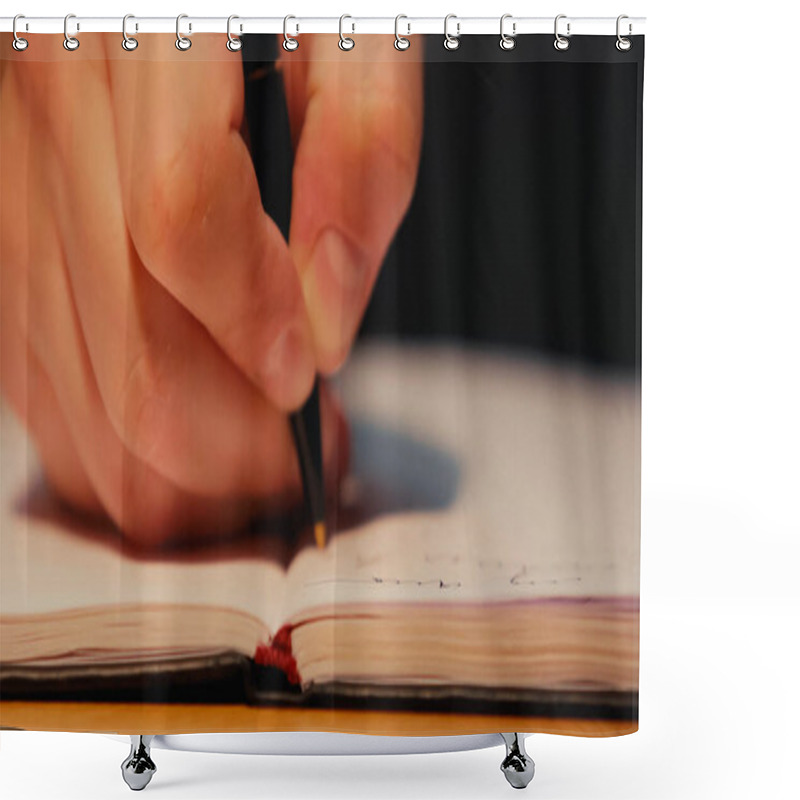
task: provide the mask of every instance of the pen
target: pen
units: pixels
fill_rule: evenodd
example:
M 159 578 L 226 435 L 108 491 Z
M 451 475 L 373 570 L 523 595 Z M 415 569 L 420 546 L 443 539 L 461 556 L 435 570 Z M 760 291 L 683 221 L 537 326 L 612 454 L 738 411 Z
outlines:
M 314 387 L 307 401 L 299 411 L 291 414 L 290 419 L 301 471 L 307 513 L 311 520 L 317 545 L 320 549 L 325 546 L 326 538 L 325 505 L 321 445 L 321 427 L 318 383 L 319 379 L 315 378 Z
M 275 36 L 258 35 L 243 38 L 242 59 L 245 81 L 245 109 L 251 153 L 264 209 L 276 223 L 288 242 L 291 198 L 293 155 L 290 127 L 282 78 L 276 69 L 277 45 Z M 326 544 L 325 498 L 321 438 L 321 424 L 319 394 L 319 376 L 316 376 L 311 394 L 302 408 L 290 415 L 290 423 L 301 474 L 306 513 L 313 528 L 317 547 L 322 548 Z

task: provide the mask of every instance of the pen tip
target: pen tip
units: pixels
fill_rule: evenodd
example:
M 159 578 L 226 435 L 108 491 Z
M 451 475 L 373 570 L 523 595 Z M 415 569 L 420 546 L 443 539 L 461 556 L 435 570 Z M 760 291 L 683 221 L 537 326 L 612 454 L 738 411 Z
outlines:
M 318 548 L 324 548 L 326 540 L 326 527 L 325 522 L 318 522 L 314 524 L 314 531 L 316 542 Z

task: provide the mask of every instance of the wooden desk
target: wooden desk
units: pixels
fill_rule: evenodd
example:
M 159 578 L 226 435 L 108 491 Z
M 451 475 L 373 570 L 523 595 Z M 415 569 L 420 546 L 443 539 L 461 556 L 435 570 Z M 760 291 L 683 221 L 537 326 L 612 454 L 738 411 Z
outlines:
M 385 712 L 326 709 L 258 708 L 236 705 L 4 701 L 0 703 L 0 728 L 43 731 L 86 732 L 122 734 L 166 734 L 232 732 L 318 731 L 397 736 L 465 735 L 492 732 L 533 732 L 592 737 L 603 737 L 629 734 L 638 730 L 638 722 L 595 720 L 409 712 Z

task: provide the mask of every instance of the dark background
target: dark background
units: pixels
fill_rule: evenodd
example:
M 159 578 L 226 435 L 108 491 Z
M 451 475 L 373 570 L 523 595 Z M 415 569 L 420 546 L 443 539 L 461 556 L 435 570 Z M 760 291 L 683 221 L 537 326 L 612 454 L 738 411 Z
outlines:
M 423 146 L 417 186 L 411 207 L 386 257 L 359 335 L 453 339 L 506 345 L 629 371 L 639 370 L 641 289 L 641 123 L 643 37 L 634 37 L 631 52 L 617 52 L 613 37 L 574 37 L 568 52 L 555 51 L 552 36 L 520 36 L 515 50 L 502 52 L 496 36 L 465 36 L 458 51 L 446 52 L 439 36 L 414 37 L 413 46 L 426 48 Z M 291 174 L 287 120 L 276 126 L 275 107 L 280 101 L 279 75 L 275 73 L 256 90 L 251 80 L 247 100 L 256 170 L 271 178 L 261 186 L 266 208 L 286 231 Z M 276 56 L 275 37 L 248 38 L 243 49 L 246 73 Z

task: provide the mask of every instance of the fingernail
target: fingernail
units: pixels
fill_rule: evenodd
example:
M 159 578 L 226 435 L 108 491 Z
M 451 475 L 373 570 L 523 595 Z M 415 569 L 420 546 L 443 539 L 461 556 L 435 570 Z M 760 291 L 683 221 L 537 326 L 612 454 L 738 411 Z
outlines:
M 318 239 L 312 254 L 311 266 L 307 273 L 304 288 L 318 351 L 330 369 L 338 367 L 343 359 L 360 322 L 367 285 L 365 260 L 360 250 L 353 245 L 351 241 L 337 230 L 332 228 L 326 230 Z
M 296 325 L 291 325 L 281 332 L 270 347 L 262 364 L 261 376 L 264 387 L 270 397 L 279 407 L 287 409 L 297 407 L 310 392 L 315 370 L 314 356 L 311 344 L 303 333 Z

